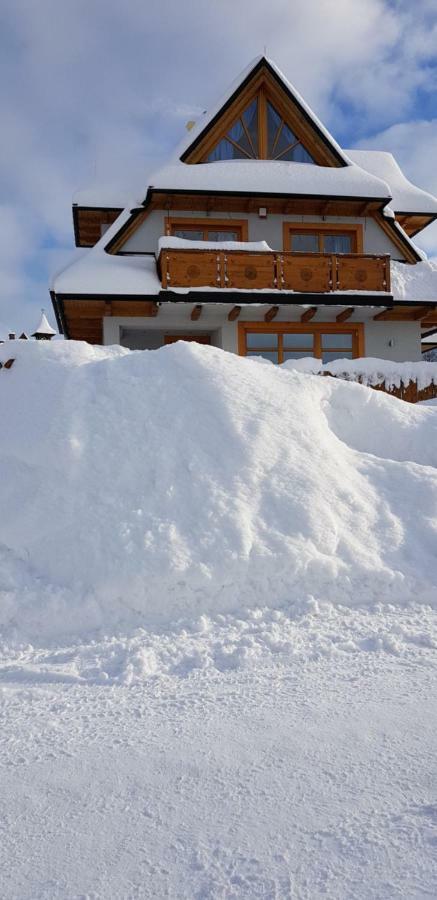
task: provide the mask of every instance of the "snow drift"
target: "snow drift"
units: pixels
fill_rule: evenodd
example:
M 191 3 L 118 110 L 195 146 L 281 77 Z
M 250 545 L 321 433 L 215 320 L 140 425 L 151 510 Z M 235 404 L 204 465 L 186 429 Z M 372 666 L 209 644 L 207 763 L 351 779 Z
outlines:
M 360 385 L 287 370 L 194 344 L 179 343 L 157 351 L 131 352 L 119 347 L 97 349 L 81 343 L 9 343 L 0 349 L 0 361 L 15 356 L 13 369 L 0 371 L 0 627 L 5 641 L 44 643 L 63 637 L 138 627 L 162 627 L 183 618 L 232 613 L 259 606 L 298 610 L 315 600 L 367 609 L 377 604 L 437 603 L 437 409 L 414 407 Z

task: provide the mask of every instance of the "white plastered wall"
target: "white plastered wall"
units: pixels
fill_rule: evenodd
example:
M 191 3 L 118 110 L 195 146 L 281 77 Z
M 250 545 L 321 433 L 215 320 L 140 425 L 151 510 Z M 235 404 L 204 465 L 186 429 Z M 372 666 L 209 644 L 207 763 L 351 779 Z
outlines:
M 238 322 L 229 322 L 227 318 L 230 306 L 225 308 L 220 304 L 211 304 L 208 308 L 204 307 L 201 318 L 193 322 L 190 317 L 193 303 L 163 303 L 157 317 L 104 317 L 104 345 L 121 343 L 134 349 L 154 349 L 163 345 L 166 334 L 183 333 L 209 334 L 212 344 L 229 352 L 238 353 Z M 416 361 L 421 359 L 420 344 L 420 324 L 415 322 L 372 321 L 377 309 L 357 310 L 348 322 L 364 322 L 365 356 L 396 361 Z M 299 322 L 304 307 L 285 308 L 281 307 L 275 322 Z M 245 320 L 262 321 L 265 310 L 258 306 L 244 307 L 240 319 Z M 315 322 L 333 322 L 340 309 L 335 307 L 318 312 Z
M 401 255 L 398 249 L 372 218 L 344 218 L 329 216 L 324 218 L 315 216 L 277 215 L 269 215 L 265 218 L 260 218 L 258 214 L 211 212 L 207 215 L 198 212 L 170 211 L 168 215 L 172 218 L 193 218 L 228 219 L 231 224 L 233 219 L 243 219 L 248 221 L 248 238 L 252 241 L 265 240 L 273 250 L 279 251 L 283 249 L 283 222 L 294 222 L 311 223 L 318 222 L 338 224 L 361 224 L 363 227 L 364 253 L 389 254 L 396 259 L 400 259 Z M 123 247 L 123 252 L 157 252 L 159 238 L 165 234 L 165 225 L 167 214 L 161 210 L 154 210 L 146 219 L 129 239 Z

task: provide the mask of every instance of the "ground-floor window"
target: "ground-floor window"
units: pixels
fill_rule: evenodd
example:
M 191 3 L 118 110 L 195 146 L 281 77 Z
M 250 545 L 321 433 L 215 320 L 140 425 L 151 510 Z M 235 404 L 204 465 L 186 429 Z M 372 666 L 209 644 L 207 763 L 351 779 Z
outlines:
M 352 359 L 364 355 L 363 334 L 363 324 L 355 324 L 347 327 L 329 323 L 319 323 L 315 325 L 282 323 L 277 324 L 253 323 L 239 323 L 239 354 L 246 356 L 261 356 L 279 365 L 287 360 L 308 357 L 316 357 L 327 363 L 338 358 Z

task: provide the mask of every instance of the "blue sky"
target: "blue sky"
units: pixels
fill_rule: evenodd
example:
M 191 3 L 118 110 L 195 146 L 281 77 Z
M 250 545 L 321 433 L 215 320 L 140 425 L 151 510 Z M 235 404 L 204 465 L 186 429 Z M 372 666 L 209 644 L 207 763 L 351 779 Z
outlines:
M 234 78 L 264 47 L 344 147 L 363 146 L 392 150 L 409 178 L 437 195 L 437 3 L 433 0 L 296 0 L 176 0 L 103 0 L 3 0 L 0 33 L 0 112 L 3 132 L 0 143 L 0 329 L 31 330 L 43 305 L 53 320 L 47 286 L 50 273 L 74 254 L 71 212 L 72 193 L 97 182 L 143 181 L 184 132 L 185 123 L 216 101 Z M 420 237 L 420 245 L 431 255 L 437 255 L 437 226 L 432 226 Z

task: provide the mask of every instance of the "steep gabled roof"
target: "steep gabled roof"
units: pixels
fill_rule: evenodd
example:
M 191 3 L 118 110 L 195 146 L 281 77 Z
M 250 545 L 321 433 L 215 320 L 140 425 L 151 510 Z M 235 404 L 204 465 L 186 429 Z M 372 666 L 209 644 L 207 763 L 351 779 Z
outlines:
M 325 165 L 346 166 L 350 163 L 341 148 L 330 133 L 272 60 L 260 55 L 251 62 L 237 78 L 215 106 L 209 111 L 203 114 L 176 150 L 177 157 L 183 162 L 197 162 L 196 154 L 212 131 L 219 130 L 221 121 L 237 104 L 240 97 L 246 93 L 249 99 L 251 88 L 255 93 L 260 84 L 265 84 L 268 90 L 273 88 L 281 94 L 291 116 L 296 122 L 296 115 L 301 121 L 301 125 L 307 133 L 311 132 L 314 140 L 323 146 L 327 155 Z

